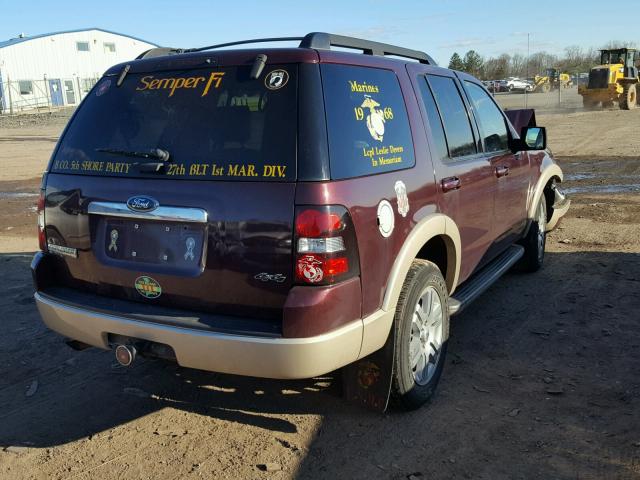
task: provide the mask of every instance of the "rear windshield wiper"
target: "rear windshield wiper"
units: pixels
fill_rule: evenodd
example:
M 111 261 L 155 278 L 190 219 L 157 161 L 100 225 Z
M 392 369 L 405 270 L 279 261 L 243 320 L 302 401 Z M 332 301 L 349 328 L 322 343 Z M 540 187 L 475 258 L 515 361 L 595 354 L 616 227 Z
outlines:
M 97 148 L 96 151 L 101 152 L 117 155 L 132 157 L 145 158 L 158 160 L 162 162 L 166 162 L 170 160 L 170 153 L 166 150 L 160 149 L 158 148 L 140 152 L 138 151 L 130 151 L 117 149 L 107 148 Z

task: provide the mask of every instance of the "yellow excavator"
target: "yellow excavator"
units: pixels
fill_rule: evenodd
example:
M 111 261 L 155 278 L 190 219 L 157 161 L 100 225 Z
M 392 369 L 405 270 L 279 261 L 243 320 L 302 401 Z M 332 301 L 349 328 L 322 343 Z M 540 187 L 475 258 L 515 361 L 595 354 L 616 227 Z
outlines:
M 541 75 L 536 75 L 534 79 L 534 86 L 533 91 L 546 93 L 552 90 L 556 90 L 560 88 L 567 88 L 573 85 L 572 83 L 570 75 L 566 73 L 561 73 L 557 68 L 549 68 Z
M 626 110 L 635 108 L 637 104 L 637 86 L 639 79 L 637 65 L 640 59 L 637 50 L 630 48 L 600 50 L 600 65 L 590 68 L 588 84 L 578 86 L 578 92 L 583 98 L 583 107 L 588 108 L 594 108 L 600 103 L 605 107 L 613 106 L 613 102 L 617 102 L 620 108 Z

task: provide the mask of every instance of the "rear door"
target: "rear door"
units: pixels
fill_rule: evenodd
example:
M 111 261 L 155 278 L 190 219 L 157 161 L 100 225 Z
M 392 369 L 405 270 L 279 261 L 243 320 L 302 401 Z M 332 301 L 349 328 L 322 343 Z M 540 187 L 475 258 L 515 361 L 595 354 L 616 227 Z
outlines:
M 296 171 L 297 107 L 297 65 L 267 65 L 261 78 L 250 79 L 251 65 L 130 73 L 118 87 L 117 77 L 104 77 L 91 91 L 73 119 L 53 157 L 46 185 L 46 233 L 48 243 L 68 247 L 72 250 L 49 248 L 54 253 L 67 253 L 59 259 L 56 284 L 108 297 L 132 300 L 162 306 L 244 316 L 278 318 L 292 282 L 292 241 Z

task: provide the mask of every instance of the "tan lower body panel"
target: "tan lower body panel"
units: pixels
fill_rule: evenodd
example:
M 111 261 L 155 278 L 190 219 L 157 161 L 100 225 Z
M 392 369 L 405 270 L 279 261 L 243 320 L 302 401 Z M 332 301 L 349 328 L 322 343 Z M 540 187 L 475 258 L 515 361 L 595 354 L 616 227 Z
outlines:
M 363 321 L 359 319 L 329 333 L 307 338 L 265 338 L 224 334 L 170 326 L 120 317 L 66 305 L 40 293 L 36 293 L 35 298 L 37 306 L 45 324 L 53 330 L 67 337 L 100 348 L 109 349 L 108 334 L 116 334 L 166 344 L 173 348 L 178 364 L 185 367 L 225 373 L 268 378 L 289 379 L 309 378 L 330 372 L 353 362 L 359 358 L 363 334 Z

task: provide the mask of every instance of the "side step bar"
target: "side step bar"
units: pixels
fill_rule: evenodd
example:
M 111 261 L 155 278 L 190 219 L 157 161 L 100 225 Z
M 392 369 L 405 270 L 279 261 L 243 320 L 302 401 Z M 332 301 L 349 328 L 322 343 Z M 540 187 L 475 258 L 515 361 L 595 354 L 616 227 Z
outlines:
M 464 283 L 449 300 L 449 312 L 451 316 L 459 313 L 471 303 L 486 290 L 515 264 L 524 255 L 524 247 L 517 245 L 512 246 Z

